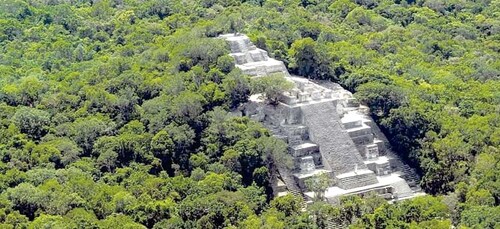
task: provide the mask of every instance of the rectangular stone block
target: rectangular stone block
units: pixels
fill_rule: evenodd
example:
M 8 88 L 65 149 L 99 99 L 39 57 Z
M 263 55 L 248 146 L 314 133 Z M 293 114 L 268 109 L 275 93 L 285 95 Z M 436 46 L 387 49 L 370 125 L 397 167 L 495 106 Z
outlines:
M 344 106 L 347 107 L 358 107 L 359 105 L 359 101 L 358 103 L 357 99 L 353 98 L 346 98 L 343 103 Z
M 316 90 L 316 87 L 310 83 L 307 83 L 307 85 L 306 83 L 303 91 L 308 93 L 310 94 Z
M 386 143 L 379 139 L 375 139 L 374 138 L 373 143 L 377 145 L 379 151 L 379 155 L 385 155 L 386 153 L 387 148 L 386 147 Z
M 247 63 L 248 62 L 246 58 L 246 54 L 244 53 L 233 53 L 235 54 L 230 54 L 235 60 L 236 64 L 238 65 L 242 65 Z
M 379 157 L 379 153 L 378 146 L 375 144 L 370 144 L 365 146 L 365 158 L 368 160 L 377 159 Z
M 304 103 L 304 102 L 308 102 L 310 98 L 310 94 L 306 92 L 302 92 L 300 93 L 299 94 L 299 102 Z
M 315 168 L 314 160 L 312 156 L 305 156 L 300 158 L 300 169 L 301 173 L 308 173 L 314 170 Z
M 266 106 L 265 110 L 266 112 L 266 120 L 274 119 L 273 120 L 273 124 L 280 127 L 285 125 L 294 125 L 302 123 L 302 113 L 300 109 L 300 107 L 291 106 L 287 104 L 281 103 L 276 106 L 270 105 Z
M 308 127 L 304 125 L 283 125 L 280 127 L 284 130 L 282 131 L 289 136 L 297 135 L 302 136 L 304 140 L 307 139 L 308 135 Z
M 296 104 L 298 100 L 297 100 L 296 96 L 294 96 L 290 94 L 287 93 L 282 95 L 280 100 L 282 100 L 280 101 L 286 104 L 291 105 L 292 105 Z
M 353 142 L 357 145 L 364 145 L 372 143 L 374 138 L 373 134 L 366 134 L 368 135 L 364 135 L 357 137 L 353 137 L 351 138 Z
M 369 126 L 363 125 L 362 126 L 353 128 L 347 129 L 347 131 L 350 137 L 360 137 L 360 136 L 372 134 L 371 132 L 371 128 Z
M 313 143 L 307 142 L 305 143 L 304 143 L 294 146 L 291 147 L 291 152 L 294 157 L 299 157 L 312 154 L 318 152 L 319 152 L 319 146 Z
M 253 62 L 264 61 L 265 61 L 266 58 L 265 57 L 264 53 L 257 49 L 255 50 L 253 50 L 249 52 L 250 56 L 253 61 Z
M 311 98 L 314 100 L 320 100 L 322 99 L 321 92 L 319 91 L 313 91 L 311 94 Z
M 391 173 L 392 172 L 389 162 L 386 162 L 382 164 L 377 164 L 376 172 L 375 173 L 380 176 L 385 175 L 387 175 Z
M 351 189 L 364 186 L 371 185 L 377 183 L 377 180 L 373 171 L 366 169 L 362 170 L 358 170 L 357 172 L 351 172 L 344 174 L 337 175 L 336 178 L 338 187 L 342 188 L 343 189 Z
M 293 174 L 295 180 L 300 189 L 304 191 L 307 191 L 307 188 L 304 181 L 318 174 L 322 174 L 326 173 L 331 179 L 333 179 L 333 175 L 331 171 L 322 169 L 317 169 L 317 168 L 312 171 L 304 173 L 300 172 L 296 173 Z
M 326 89 L 321 93 L 323 93 L 323 97 L 326 98 L 331 98 L 332 96 L 332 90 Z
M 362 125 L 362 121 L 360 120 L 342 120 L 343 127 L 346 129 L 351 129 L 355 128 L 363 126 Z

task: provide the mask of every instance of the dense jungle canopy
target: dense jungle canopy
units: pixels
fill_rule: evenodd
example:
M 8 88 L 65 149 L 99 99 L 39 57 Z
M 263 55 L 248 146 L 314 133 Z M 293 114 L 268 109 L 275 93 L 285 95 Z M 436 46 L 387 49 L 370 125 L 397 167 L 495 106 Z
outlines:
M 185 0 L 0 0 L 0 228 L 324 228 L 329 219 L 354 228 L 464 228 L 500 228 L 500 0 L 494 0 Z M 276 139 L 260 124 L 243 117 L 231 117 L 227 112 L 246 101 L 254 89 L 250 79 L 235 68 L 226 43 L 213 37 L 230 32 L 245 32 L 258 47 L 268 51 L 271 56 L 283 61 L 294 74 L 338 82 L 371 108 L 372 116 L 388 137 L 394 149 L 422 174 L 421 187 L 430 195 L 392 204 L 377 197 L 345 197 L 337 207 L 319 202 L 301 212 L 300 200 L 290 195 L 274 198 L 269 187 L 275 163 L 286 159 L 286 143 Z

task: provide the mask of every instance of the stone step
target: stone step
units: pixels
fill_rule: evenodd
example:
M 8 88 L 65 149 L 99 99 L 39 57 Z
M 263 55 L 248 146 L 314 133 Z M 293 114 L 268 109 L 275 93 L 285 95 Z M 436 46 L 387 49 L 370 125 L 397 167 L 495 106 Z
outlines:
M 282 165 L 277 165 L 278 172 L 280 176 L 282 181 L 284 182 L 286 186 L 289 191 L 293 190 L 300 191 L 300 189 L 294 179 L 290 170 L 286 168 L 281 166 Z
M 293 137 L 288 137 L 288 141 L 287 141 L 289 146 L 293 146 L 302 144 L 304 142 L 302 138 L 303 137 L 297 136 L 291 136 Z
M 410 187 L 413 191 L 414 193 L 418 192 L 422 192 L 422 190 L 420 186 L 411 187 L 410 185 Z
M 404 180 L 401 180 L 401 181 L 393 183 L 392 186 L 395 192 L 395 196 L 398 198 L 402 198 L 410 196 L 411 196 L 415 193 L 413 191 L 409 186 Z
M 369 169 L 376 173 L 379 176 L 387 175 L 391 173 L 392 173 L 391 166 L 390 168 L 390 163 L 387 157 L 383 156 L 375 159 L 365 161 L 365 163 Z
M 347 128 L 347 132 L 351 138 L 358 137 L 366 135 L 372 134 L 371 127 L 370 127 L 366 125 L 361 125 L 361 126 L 348 129 Z
M 253 76 L 261 76 L 266 75 L 266 72 L 264 68 L 261 68 L 257 66 L 252 66 L 238 65 L 238 66 L 242 71 L 245 74 Z
M 265 51 L 261 49 L 254 49 L 252 50 L 246 50 L 245 52 L 241 52 L 231 53 L 230 55 L 234 58 L 237 65 L 241 65 L 250 64 L 257 62 L 265 62 L 269 60 L 269 58 L 266 51 Z
M 270 58 L 266 59 L 268 60 L 263 61 L 259 61 L 248 63 L 241 65 L 237 65 L 243 72 L 244 73 L 253 76 L 260 76 L 269 75 L 275 73 L 282 73 L 288 76 L 288 72 L 283 62 Z
M 383 141 L 379 139 L 375 138 L 374 137 L 373 144 L 375 144 L 379 147 L 378 148 L 380 155 L 385 155 L 386 153 L 387 148 L 386 147 L 386 143 Z M 373 131 L 373 128 L 372 129 Z
M 319 165 L 321 166 L 315 166 L 314 170 L 308 171 L 301 171 L 300 169 L 296 169 L 293 174 L 294 177 L 299 188 L 304 191 L 308 191 L 309 190 L 305 183 L 306 180 L 319 174 L 325 174 L 331 178 L 333 179 L 333 176 L 331 171 L 330 170 L 326 170 L 323 166 Z
M 340 188 L 345 189 L 351 189 L 364 186 L 375 184 L 378 182 L 375 174 L 373 171 L 366 169 L 362 169 L 364 170 L 359 170 L 355 172 L 351 172 L 343 174 L 338 175 L 336 176 L 337 184 Z
M 274 137 L 278 139 L 282 140 L 286 142 L 288 142 L 288 137 L 284 135 L 277 134 L 273 134 L 273 138 Z
M 285 192 L 287 189 L 286 184 L 280 179 L 278 179 L 276 189 L 277 192 Z
M 373 143 L 373 141 L 374 137 L 372 133 L 356 137 L 351 137 L 352 141 L 357 145 L 365 145 Z
M 267 52 L 261 49 L 255 49 L 248 52 L 249 56 L 250 57 L 252 61 L 251 62 L 267 61 L 269 58 Z
M 281 127 L 282 132 L 288 136 L 297 136 L 295 135 L 301 136 L 304 140 L 308 139 L 308 127 L 304 125 L 290 125 L 282 124 Z
M 229 54 L 235 59 L 236 64 L 238 65 L 242 65 L 248 63 L 246 56 L 246 54 L 244 53 L 231 53 L 233 54 Z
M 377 160 L 377 159 L 380 155 L 380 153 L 377 145 L 375 144 L 369 144 L 362 147 L 365 148 L 361 151 L 360 152 L 365 159 L 370 160 Z
M 363 123 L 361 119 L 356 115 L 352 115 L 351 113 L 346 113 L 342 119 L 341 117 L 341 121 L 345 129 L 351 129 L 361 127 Z
M 290 151 L 293 157 L 301 157 L 310 155 L 315 153 L 319 153 L 319 147 L 318 145 L 311 142 L 304 142 L 301 144 L 292 146 L 291 148 L 290 146 Z
M 281 129 L 277 127 L 271 126 L 267 126 L 268 130 L 270 130 L 271 133 L 275 134 L 279 134 L 281 133 Z M 286 136 L 285 134 L 284 136 Z
M 349 98 L 345 98 L 342 104 L 345 106 L 343 107 L 350 108 L 358 108 L 360 105 L 358 101 L 353 97 Z

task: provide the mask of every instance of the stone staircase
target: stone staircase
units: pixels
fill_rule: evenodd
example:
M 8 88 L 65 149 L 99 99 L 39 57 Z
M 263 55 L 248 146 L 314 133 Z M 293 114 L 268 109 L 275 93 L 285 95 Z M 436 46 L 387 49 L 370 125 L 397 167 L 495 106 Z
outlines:
M 393 188 L 397 190 L 398 190 L 397 197 L 398 198 L 403 198 L 411 196 L 414 194 L 414 191 L 413 191 L 405 180 L 401 180 L 392 184 Z
M 420 179 L 416 173 L 411 167 L 406 164 L 402 164 L 401 169 L 402 174 L 402 178 L 405 179 L 410 187 L 416 187 L 416 190 L 420 189 L 419 184 L 418 186 L 419 182 Z
M 288 169 L 278 165 L 278 172 L 282 180 L 285 184 L 287 188 L 288 191 L 293 193 L 294 192 L 300 192 L 300 188 L 297 185 L 292 175 Z
M 294 190 L 290 192 L 290 193 L 302 201 L 300 203 L 301 211 L 305 212 L 307 209 L 307 203 L 303 194 L 299 191 Z
M 387 156 L 390 162 L 391 171 L 397 171 L 403 179 L 405 179 L 413 191 L 421 191 L 421 190 L 418 184 L 420 179 L 415 170 L 410 167 L 406 164 L 393 152 L 387 147 L 388 141 L 376 124 L 367 115 L 368 110 L 365 110 L 363 114 L 361 107 L 359 110 L 353 110 L 347 111 L 342 119 L 344 126 L 353 138 L 353 140 L 360 150 L 368 146 L 372 147 L 376 145 L 378 149 L 378 156 Z M 368 127 L 369 132 L 362 130 Z M 366 159 L 366 155 L 364 152 L 363 155 Z
M 350 172 L 356 168 L 361 169 L 367 169 L 353 142 L 347 133 L 343 130 L 339 121 L 340 119 L 335 111 L 335 107 L 333 103 L 317 103 L 313 104 L 307 105 L 301 107 L 305 123 L 310 129 L 309 135 L 311 140 L 317 143 L 320 147 L 320 152 L 330 168 L 335 169 L 335 174 L 340 174 Z
M 306 211 L 307 207 L 307 203 L 305 198 L 300 188 L 299 188 L 290 171 L 287 169 L 278 165 L 278 172 L 281 178 L 281 179 L 285 184 L 287 191 L 293 195 L 301 200 L 301 204 L 300 202 L 302 212 L 303 211 Z
M 302 159 L 308 157 L 313 157 L 314 162 L 316 167 L 322 167 L 322 160 L 319 148 L 320 147 L 309 139 L 308 128 L 307 126 L 299 124 L 282 124 L 278 127 L 274 126 L 274 128 L 278 129 L 282 136 L 286 136 L 289 152 L 290 155 L 294 158 L 295 164 L 294 172 L 300 172 L 300 164 Z

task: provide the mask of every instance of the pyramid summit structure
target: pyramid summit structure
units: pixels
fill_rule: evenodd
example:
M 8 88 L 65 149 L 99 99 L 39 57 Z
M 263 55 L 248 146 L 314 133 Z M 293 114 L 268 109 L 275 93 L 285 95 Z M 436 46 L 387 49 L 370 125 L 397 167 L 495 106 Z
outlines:
M 231 55 L 235 60 L 236 67 L 242 70 L 245 74 L 253 76 L 261 76 L 268 75 L 272 73 L 280 73 L 289 74 L 283 62 L 277 60 L 269 57 L 267 51 L 257 48 L 250 40 L 246 35 L 236 34 L 227 34 L 219 36 L 228 41 L 231 49 Z

